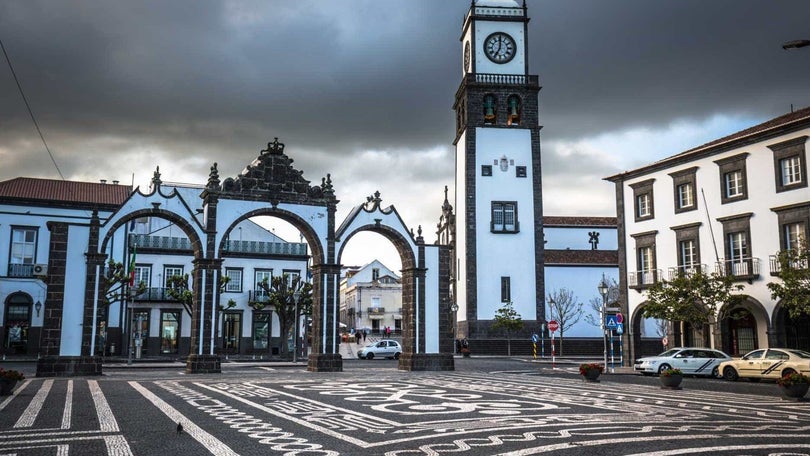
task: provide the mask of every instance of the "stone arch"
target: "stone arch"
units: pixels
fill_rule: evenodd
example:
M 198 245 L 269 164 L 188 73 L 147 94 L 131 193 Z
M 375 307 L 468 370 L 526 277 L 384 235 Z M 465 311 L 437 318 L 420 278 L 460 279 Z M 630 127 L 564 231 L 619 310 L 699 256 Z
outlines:
M 650 356 L 659 354 L 662 350 L 663 346 L 660 338 L 657 334 L 653 337 L 648 335 L 642 339 L 642 324 L 645 318 L 643 315 L 643 309 L 646 304 L 646 301 L 638 305 L 633 311 L 630 319 L 631 327 L 629 327 L 631 340 L 630 339 L 631 360 L 644 356 Z
M 144 217 L 155 217 L 165 219 L 179 227 L 190 240 L 195 259 L 199 259 L 205 257 L 205 251 L 203 241 L 197 233 L 193 226 L 184 218 L 174 212 L 152 207 L 151 209 L 142 209 L 123 214 L 110 225 L 104 229 L 105 233 L 100 243 L 99 253 L 106 252 L 108 243 L 115 232 L 123 226 L 136 219 Z
M 791 317 L 788 311 L 782 304 L 781 299 L 774 308 L 771 331 L 769 339 L 770 346 L 800 349 L 801 350 L 810 351 L 810 315 L 804 314 L 796 318 Z
M 767 345 L 767 337 L 770 332 L 771 324 L 768 313 L 760 302 L 750 296 L 746 296 L 743 302 L 736 304 L 725 304 L 718 310 L 718 323 L 715 328 L 715 342 L 719 341 L 719 348 L 732 356 L 740 356 L 750 351 Z

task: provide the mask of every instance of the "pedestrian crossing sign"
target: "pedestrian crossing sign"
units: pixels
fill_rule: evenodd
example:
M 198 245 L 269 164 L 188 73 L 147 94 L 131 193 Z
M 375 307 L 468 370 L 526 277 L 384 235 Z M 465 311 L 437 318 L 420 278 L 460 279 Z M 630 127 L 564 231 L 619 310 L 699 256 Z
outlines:
M 606 329 L 610 329 L 612 330 L 617 328 L 617 320 L 615 315 L 609 315 L 604 318 L 606 318 L 605 323 L 605 327 Z

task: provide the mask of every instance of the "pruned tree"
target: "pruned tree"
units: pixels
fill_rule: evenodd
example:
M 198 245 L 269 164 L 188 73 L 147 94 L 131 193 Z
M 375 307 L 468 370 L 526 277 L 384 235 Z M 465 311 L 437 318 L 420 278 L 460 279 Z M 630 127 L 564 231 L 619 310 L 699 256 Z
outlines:
M 695 271 L 688 274 L 681 274 L 670 280 L 661 280 L 648 287 L 645 292 L 647 300 L 642 313 L 644 317 L 670 321 L 681 321 L 689 323 L 695 330 L 701 333 L 703 326 L 712 323 L 718 309 L 725 304 L 730 308 L 744 300 L 744 296 L 732 293 L 743 290 L 743 285 L 735 284 L 733 277 L 717 273 L 706 274 L 702 271 Z
M 275 276 L 269 280 L 265 279 L 256 285 L 267 293 L 267 302 L 255 302 L 251 304 L 254 309 L 260 310 L 267 306 L 271 307 L 279 319 L 280 333 L 284 341 L 280 348 L 280 353 L 285 357 L 289 352 L 286 341 L 288 336 L 296 323 L 296 305 L 299 306 L 300 315 L 310 315 L 312 311 L 312 285 L 305 281 L 299 276 L 290 277 L 287 273 L 280 276 Z M 295 340 L 296 348 L 299 341 Z M 296 302 L 296 292 L 299 296 Z
M 177 275 L 169 277 L 167 281 L 168 288 L 166 290 L 167 295 L 181 303 L 188 314 L 192 316 L 193 304 L 193 292 L 189 286 L 189 274 Z M 217 303 L 217 310 L 216 314 L 215 327 L 219 329 L 219 321 L 222 312 L 236 306 L 236 302 L 230 298 L 225 305 Z M 225 287 L 230 280 L 229 276 L 220 275 L 219 280 L 219 292 L 224 291 Z
M 502 307 L 496 312 L 492 326 L 492 328 L 505 330 L 507 338 L 507 346 L 508 356 L 511 356 L 511 334 L 514 332 L 519 331 L 524 328 L 524 323 L 520 314 L 515 310 L 512 302 L 510 301 L 504 303 Z
M 130 293 L 139 294 L 143 293 L 146 289 L 146 283 L 139 282 L 130 287 L 130 283 L 132 279 L 132 275 L 126 271 L 124 264 L 111 259 L 107 262 L 107 266 L 104 271 L 102 285 L 102 292 L 107 306 L 128 299 Z
M 772 299 L 779 300 L 781 307 L 787 311 L 791 318 L 797 318 L 803 315 L 810 315 L 810 245 L 805 241 L 801 241 L 797 249 L 781 250 L 776 257 L 779 265 L 779 281 L 767 283 L 767 287 L 771 292 Z
M 561 356 L 563 353 L 563 341 L 564 333 L 575 325 L 581 318 L 583 314 L 583 303 L 578 300 L 573 291 L 562 287 L 561 289 L 554 291 L 548 295 L 546 301 L 549 305 L 551 313 L 551 317 L 558 322 L 560 336 L 559 351 Z

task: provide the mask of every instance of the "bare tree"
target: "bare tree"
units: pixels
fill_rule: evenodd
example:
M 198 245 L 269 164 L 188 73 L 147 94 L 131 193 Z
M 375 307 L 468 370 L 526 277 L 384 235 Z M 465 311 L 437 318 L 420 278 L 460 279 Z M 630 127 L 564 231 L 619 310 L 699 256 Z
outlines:
M 607 306 L 612 307 L 616 306 L 619 300 L 619 285 L 615 278 L 608 278 L 607 281 L 608 288 L 607 299 Z M 597 315 L 601 316 L 601 314 L 603 303 L 603 299 L 601 295 L 590 298 L 588 302 L 589 304 L 589 308 L 593 310 Z M 585 316 L 585 322 L 594 326 L 601 327 L 603 322 L 597 317 L 590 313 Z
M 578 322 L 582 316 L 583 312 L 583 305 L 570 289 L 562 288 L 549 294 L 546 301 L 550 305 L 551 317 L 558 322 L 560 337 L 560 355 L 563 355 L 563 341 L 564 333 Z

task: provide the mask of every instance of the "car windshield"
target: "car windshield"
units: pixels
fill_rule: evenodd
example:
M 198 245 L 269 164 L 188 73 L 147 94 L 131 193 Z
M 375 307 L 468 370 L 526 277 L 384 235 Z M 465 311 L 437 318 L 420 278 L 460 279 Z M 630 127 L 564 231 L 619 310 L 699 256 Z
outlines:
M 670 349 L 658 355 L 658 357 L 671 357 L 681 351 L 680 349 Z
M 790 353 L 801 358 L 810 359 L 810 353 L 804 351 L 798 350 L 789 350 Z

